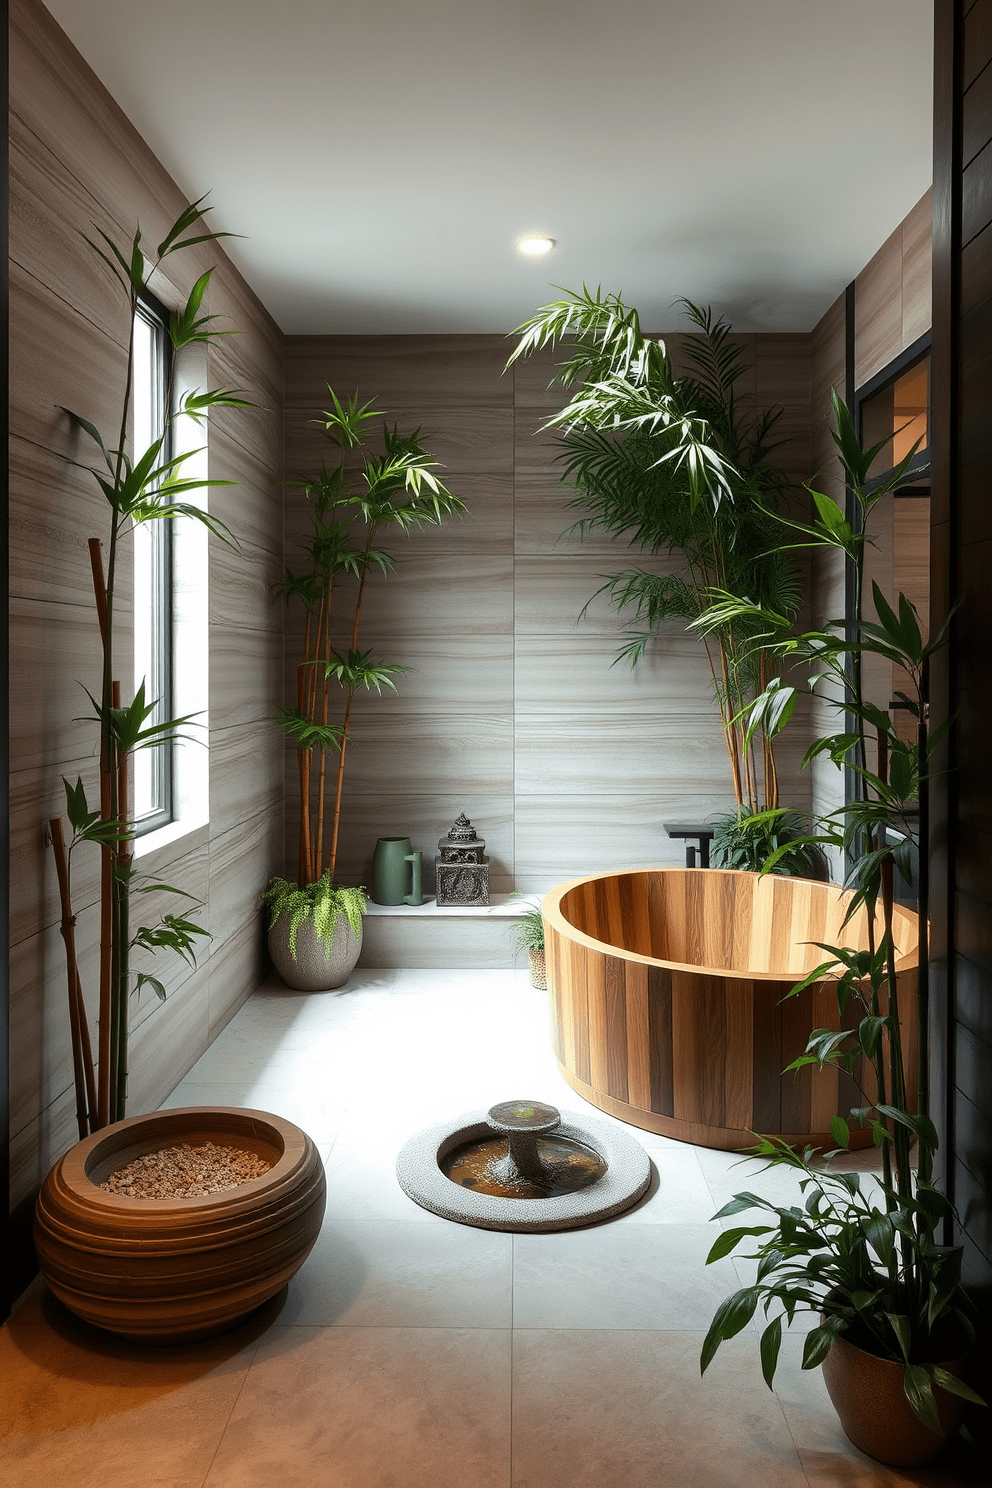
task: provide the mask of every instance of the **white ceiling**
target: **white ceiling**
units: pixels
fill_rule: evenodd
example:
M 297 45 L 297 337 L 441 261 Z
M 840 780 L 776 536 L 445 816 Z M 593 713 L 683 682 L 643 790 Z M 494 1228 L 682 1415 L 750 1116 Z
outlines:
M 227 249 L 285 333 L 509 331 L 559 286 L 603 285 L 639 307 L 645 326 L 675 328 L 671 302 L 681 295 L 713 304 L 743 330 L 808 330 L 924 192 L 931 180 L 932 0 L 365 0 L 45 0 L 47 7 L 190 198 L 209 190 L 215 226 L 245 234 Z M 541 230 L 559 241 L 550 259 L 524 261 L 513 245 L 526 230 Z

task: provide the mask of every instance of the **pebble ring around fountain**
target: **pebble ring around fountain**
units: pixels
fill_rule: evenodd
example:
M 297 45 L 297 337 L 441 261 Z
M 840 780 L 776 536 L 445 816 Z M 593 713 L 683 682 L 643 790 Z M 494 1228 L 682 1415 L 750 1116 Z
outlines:
M 625 1131 L 601 1120 L 560 1113 L 554 1107 L 536 1100 L 501 1101 L 487 1112 L 474 1111 L 416 1134 L 402 1147 L 397 1160 L 397 1178 L 405 1193 L 421 1206 L 442 1217 L 483 1228 L 523 1232 L 567 1229 L 603 1220 L 630 1208 L 647 1191 L 651 1176 L 650 1160 L 637 1141 Z

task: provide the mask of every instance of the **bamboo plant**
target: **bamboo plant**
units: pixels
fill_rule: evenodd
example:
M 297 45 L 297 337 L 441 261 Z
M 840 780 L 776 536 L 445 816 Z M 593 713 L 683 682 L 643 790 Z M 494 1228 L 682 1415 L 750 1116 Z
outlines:
M 182 213 L 148 258 L 139 228 L 123 248 L 102 230 L 99 242 L 85 239 L 111 272 L 123 295 L 128 319 L 128 346 L 119 422 L 108 440 L 91 421 L 74 411 L 62 410 L 97 450 L 98 467 L 91 471 L 110 508 L 105 564 L 103 543 L 95 536 L 88 543 L 102 653 L 101 677 L 96 697 L 88 692 L 99 734 L 99 803 L 89 803 L 82 781 L 64 783 L 70 834 L 66 843 L 61 816 L 50 819 L 49 830 L 58 876 L 65 947 L 77 1121 L 80 1138 L 125 1116 L 129 1006 L 131 996 L 146 985 L 164 1000 L 163 982 L 148 971 L 132 971 L 132 952 L 172 950 L 194 965 L 198 940 L 208 934 L 185 910 L 164 914 L 154 924 L 132 924 L 132 905 L 137 896 L 165 892 L 191 897 L 137 872 L 133 865 L 133 827 L 129 812 L 129 764 L 136 750 L 168 747 L 191 718 L 155 720 L 156 700 L 146 700 L 143 683 L 126 703 L 115 671 L 115 610 L 122 539 L 133 524 L 189 517 L 204 524 L 212 534 L 233 542 L 227 527 L 186 497 L 209 486 L 232 483 L 193 476 L 185 468 L 198 449 L 171 456 L 166 431 L 145 450 L 128 452 L 134 364 L 134 320 L 138 299 L 161 264 L 173 255 L 229 235 L 205 229 L 202 197 Z M 101 855 L 99 1009 L 99 1042 L 94 1061 L 76 952 L 72 889 L 73 854 L 86 843 L 97 847 Z M 182 308 L 170 317 L 168 331 L 174 351 L 211 343 L 224 334 L 202 310 L 213 269 L 197 278 Z M 212 408 L 254 406 L 232 389 L 194 390 L 175 400 L 171 385 L 166 402 L 166 426 L 186 417 L 200 424 Z
M 683 560 L 680 570 L 663 575 L 632 567 L 609 576 L 601 589 L 621 615 L 630 617 L 619 658 L 636 665 L 667 621 L 694 621 L 710 606 L 710 591 L 718 588 L 794 616 L 802 594 L 798 565 L 780 547 L 774 513 L 784 494 L 785 481 L 769 462 L 781 409 L 756 412 L 741 405 L 735 389 L 748 364 L 742 347 L 731 340 L 731 325 L 688 301 L 681 302 L 700 334 L 680 348 L 691 372 L 677 377 L 663 342 L 643 335 L 637 313 L 616 296 L 583 290 L 540 309 L 514 333 L 520 338 L 508 364 L 560 343 L 567 352 L 553 380 L 578 392 L 542 426 L 561 433 L 562 480 L 578 490 L 570 505 L 582 513 L 571 530 L 582 536 L 596 527 L 648 554 L 675 553 Z M 748 738 L 740 722 L 741 712 L 779 672 L 774 650 L 754 643 L 759 630 L 744 612 L 707 632 L 704 643 L 723 728 L 737 806 L 776 808 L 779 789 L 772 733 L 761 726 Z
M 782 614 L 752 610 L 750 616 L 785 660 L 813 666 L 812 688 L 830 679 L 827 696 L 840 712 L 840 730 L 812 742 L 805 763 L 826 754 L 838 767 L 849 764 L 859 785 L 853 800 L 821 819 L 813 841 L 845 849 L 851 863 L 849 916 L 864 905 L 870 933 L 863 951 L 823 944 L 826 959 L 790 992 L 795 997 L 822 978 L 833 982 L 841 1015 L 857 1014 L 853 1031 L 814 1030 L 805 1052 L 788 1068 L 839 1068 L 856 1078 L 864 1060 L 874 1078 L 861 1087 L 864 1104 L 849 1114 L 856 1125 L 868 1124 L 882 1157 L 881 1208 L 861 1189 L 858 1173 L 830 1172 L 822 1162 L 848 1151 L 850 1123 L 837 1116 L 830 1122 L 835 1151 L 798 1153 L 779 1139 L 763 1138 L 750 1152 L 798 1171 L 805 1207 L 776 1205 L 749 1192 L 739 1194 L 715 1216 L 721 1220 L 757 1208 L 759 1223 L 725 1231 L 710 1250 L 710 1262 L 753 1242 L 758 1278 L 722 1303 L 704 1341 L 700 1367 L 705 1370 L 721 1343 L 746 1327 L 760 1304 L 767 1320 L 760 1341 L 761 1366 L 771 1388 L 784 1326 L 803 1310 L 824 1315 L 805 1339 L 803 1368 L 821 1363 L 839 1333 L 864 1350 L 904 1364 L 904 1391 L 918 1419 L 939 1432 L 934 1385 L 982 1404 L 971 1388 L 939 1366 L 973 1338 L 969 1307 L 960 1287 L 962 1249 L 939 1243 L 952 1209 L 932 1177 L 938 1137 L 930 1112 L 929 1065 L 928 895 L 929 781 L 934 750 L 946 726 L 930 731 L 928 720 L 928 662 L 944 637 L 923 638 L 915 610 L 902 593 L 893 604 L 873 585 L 874 621 L 864 616 L 864 564 L 871 509 L 907 481 L 913 450 L 885 481 L 870 489 L 867 474 L 882 445 L 863 451 L 847 408 L 834 393 L 835 438 L 855 505 L 853 524 L 827 495 L 812 491 L 816 517 L 811 525 L 791 524 L 808 544 L 840 551 L 855 572 L 853 618 L 796 637 Z M 915 1003 L 919 1051 L 915 1069 L 906 1070 L 896 995 L 893 876 L 896 865 L 909 877 L 912 830 L 919 833 L 919 966 Z M 904 742 L 889 714 L 864 697 L 861 661 L 871 653 L 905 668 L 908 689 L 901 700 L 916 720 L 915 738 Z M 744 727 L 782 727 L 795 703 L 795 689 L 777 682 L 755 701 Z M 702 624 L 722 625 L 741 608 L 739 601 L 724 594 Z
M 388 575 L 395 567 L 394 557 L 378 544 L 383 530 L 392 528 L 408 534 L 466 509 L 435 473 L 439 465 L 421 445 L 419 429 L 405 435 L 384 423 L 378 437 L 368 427 L 383 416 L 370 402 L 361 404 L 356 393 L 346 404 L 328 387 L 332 407 L 315 420 L 339 456 L 330 467 L 323 461 L 318 476 L 289 482 L 302 490 L 309 504 L 311 532 L 304 546 L 308 565 L 301 575 L 289 571 L 276 592 L 287 601 L 298 599 L 304 607 L 303 656 L 298 665 L 296 707 L 281 709 L 280 726 L 297 747 L 300 819 L 297 890 L 335 892 L 345 768 L 355 696 L 361 691 L 395 690 L 394 678 L 409 668 L 378 660 L 359 644 L 363 609 L 369 580 L 375 571 Z M 286 880 L 274 880 L 280 891 L 285 898 Z

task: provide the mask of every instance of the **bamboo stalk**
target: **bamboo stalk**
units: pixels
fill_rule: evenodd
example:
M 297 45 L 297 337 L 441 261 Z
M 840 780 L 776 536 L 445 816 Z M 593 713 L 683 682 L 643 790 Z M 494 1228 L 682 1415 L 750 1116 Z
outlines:
M 112 1015 L 113 959 L 113 850 L 109 844 L 101 847 L 101 887 L 100 896 L 101 914 L 98 1037 L 98 1092 L 94 1128 L 99 1129 L 110 1123 L 113 1052 Z M 108 649 L 108 597 L 102 562 L 101 542 L 93 537 L 88 543 L 96 604 L 104 651 Z M 113 819 L 107 728 L 101 721 L 100 776 L 100 815 L 105 822 Z
M 77 1125 L 80 1141 L 90 1133 L 90 1110 L 87 1105 L 87 1085 L 83 1051 L 85 1020 L 85 1010 L 82 1000 L 75 941 L 75 918 L 71 906 L 68 857 L 65 850 L 61 817 L 50 818 L 49 826 L 57 870 L 62 918 L 60 928 L 66 951 L 69 1014 Z M 85 1040 L 88 1046 L 88 1031 Z
M 348 692 L 339 755 L 333 816 L 331 845 L 328 861 L 328 871 L 333 884 L 335 874 L 341 810 L 345 757 L 354 689 L 349 687 Z M 365 550 L 365 559 L 363 563 L 354 615 L 351 644 L 352 653 L 357 651 L 362 601 L 368 572 L 368 554 L 371 548 L 376 528 L 371 526 L 367 535 Z

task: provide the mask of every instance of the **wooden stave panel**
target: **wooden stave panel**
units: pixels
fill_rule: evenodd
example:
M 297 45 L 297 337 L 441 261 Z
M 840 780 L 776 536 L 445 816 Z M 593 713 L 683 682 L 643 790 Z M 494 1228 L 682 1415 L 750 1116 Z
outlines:
M 570 926 L 555 905 L 567 906 L 571 915 L 585 914 L 599 927 L 604 904 L 624 902 L 622 893 L 611 896 L 602 882 L 581 881 L 549 894 L 544 903 L 546 936 L 549 946 L 549 993 L 556 1030 L 556 1057 L 568 1083 L 593 1104 L 634 1124 L 679 1139 L 730 1150 L 752 1140 L 756 1129 L 802 1145 L 832 1146 L 829 1117 L 846 1114 L 856 1102 L 850 1078 L 831 1069 L 782 1075 L 783 1067 L 802 1052 L 813 1027 L 838 1026 L 836 1003 L 830 983 L 818 983 L 799 999 L 786 997 L 796 978 L 726 977 L 712 971 L 675 966 L 594 943 Z M 646 905 L 650 900 L 649 879 L 662 879 L 665 903 L 686 902 L 685 882 L 715 874 L 715 870 L 663 870 L 627 875 L 643 892 L 627 902 Z M 795 923 L 795 904 L 814 904 L 812 882 L 804 895 L 779 895 L 779 935 Z M 735 916 L 755 890 L 742 883 L 723 895 L 730 914 Z M 908 968 L 899 973 L 899 1005 L 913 996 L 916 969 Z M 759 880 L 772 924 L 775 881 Z M 580 967 L 581 987 L 569 986 L 563 977 L 569 967 Z M 869 1144 L 870 1132 L 854 1131 L 852 1148 Z M 904 1017 L 907 1047 L 915 1043 L 915 1027 Z M 625 1002 L 623 1018 L 617 1014 L 621 986 Z M 754 875 L 726 875 L 742 881 Z M 573 1036 L 564 1038 L 566 1020 Z M 719 1084 L 709 1077 L 718 1069 Z M 594 1041 L 606 1037 L 606 1048 Z

